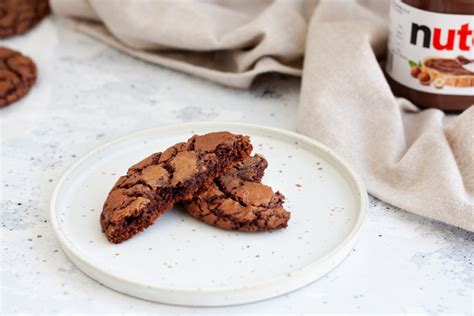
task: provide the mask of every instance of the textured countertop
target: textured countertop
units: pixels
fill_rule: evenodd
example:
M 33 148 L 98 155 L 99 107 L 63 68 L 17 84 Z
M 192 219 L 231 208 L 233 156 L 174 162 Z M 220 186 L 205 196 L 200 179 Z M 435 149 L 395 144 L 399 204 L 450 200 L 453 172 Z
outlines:
M 363 227 L 360 238 L 352 252 L 337 268 L 316 282 L 292 293 L 259 303 L 223 308 L 189 308 L 152 303 L 120 294 L 101 285 L 84 274 L 71 263 L 58 245 L 48 219 L 50 194 L 62 173 L 81 156 L 100 145 L 132 132 L 171 123 L 215 120 L 248 122 L 295 130 L 300 80 L 272 75 L 259 78 L 249 91 L 229 89 L 134 59 L 70 29 L 65 21 L 49 18 L 28 34 L 4 41 L 0 44 L 15 48 L 34 58 L 39 67 L 39 80 L 29 95 L 19 102 L 0 110 L 1 134 L 1 286 L 1 313 L 68 313 L 116 312 L 133 313 L 192 313 L 205 315 L 224 312 L 230 314 L 248 313 L 407 312 L 472 312 L 474 304 L 473 279 L 474 234 L 408 213 L 371 197 L 368 220 Z

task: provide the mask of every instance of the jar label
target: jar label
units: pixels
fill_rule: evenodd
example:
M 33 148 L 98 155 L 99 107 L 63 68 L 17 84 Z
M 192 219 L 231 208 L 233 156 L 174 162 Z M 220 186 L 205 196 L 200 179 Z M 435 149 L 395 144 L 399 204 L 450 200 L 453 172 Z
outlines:
M 390 12 L 390 31 L 386 69 L 387 74 L 399 83 L 412 89 L 430 93 L 450 95 L 474 95 L 474 19 L 472 15 L 462 15 L 435 13 L 418 9 L 405 4 L 400 0 L 392 0 Z

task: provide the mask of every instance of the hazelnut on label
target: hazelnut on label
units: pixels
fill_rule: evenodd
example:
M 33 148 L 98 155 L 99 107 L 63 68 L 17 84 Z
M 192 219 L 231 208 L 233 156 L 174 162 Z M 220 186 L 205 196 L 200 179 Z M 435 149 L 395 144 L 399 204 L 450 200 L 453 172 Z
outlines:
M 420 73 L 421 73 L 421 69 L 419 67 L 415 66 L 416 67 L 412 67 L 411 72 L 411 76 L 415 78 L 417 78 Z
M 430 83 L 431 78 L 429 74 L 427 73 L 422 72 L 418 75 L 417 79 L 418 78 L 421 84 L 425 85 L 429 85 Z
M 433 80 L 433 85 L 438 89 L 442 89 L 444 87 L 445 83 L 446 83 L 444 79 L 440 78 Z

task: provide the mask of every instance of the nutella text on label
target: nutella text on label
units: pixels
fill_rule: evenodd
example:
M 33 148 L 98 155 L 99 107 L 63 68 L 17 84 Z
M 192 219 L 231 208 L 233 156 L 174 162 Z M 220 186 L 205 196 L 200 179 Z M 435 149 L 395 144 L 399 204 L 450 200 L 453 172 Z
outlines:
M 469 51 L 473 46 L 473 41 L 474 37 L 472 35 L 473 33 L 469 26 L 468 22 L 464 24 L 457 29 L 443 29 L 439 27 L 432 29 L 425 25 L 414 23 L 412 23 L 411 28 L 410 43 L 414 45 L 418 45 L 418 38 L 421 32 L 422 39 L 421 43 L 424 48 L 432 48 L 436 50 L 451 50 L 458 49 L 462 51 Z

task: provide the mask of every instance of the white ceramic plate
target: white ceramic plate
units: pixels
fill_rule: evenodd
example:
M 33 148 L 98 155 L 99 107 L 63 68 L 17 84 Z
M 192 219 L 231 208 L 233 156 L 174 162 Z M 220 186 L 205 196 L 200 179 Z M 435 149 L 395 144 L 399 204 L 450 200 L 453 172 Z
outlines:
M 73 262 L 88 275 L 111 288 L 130 295 L 153 301 L 180 305 L 215 306 L 238 304 L 262 300 L 289 292 L 316 280 L 334 268 L 351 250 L 367 213 L 367 194 L 363 184 L 348 166 L 326 147 L 303 135 L 268 127 L 236 123 L 193 123 L 162 127 L 132 134 L 98 148 L 81 159 L 66 172 L 57 185 L 51 199 L 51 222 L 63 249 Z M 220 230 L 193 219 L 179 207 L 167 212 L 151 227 L 124 243 L 117 245 L 108 242 L 100 229 L 99 218 L 103 203 L 109 191 L 119 176 L 125 174 L 128 167 L 154 152 L 161 151 L 178 142 L 185 140 L 195 133 L 200 134 L 221 130 L 250 135 L 255 152 L 263 154 L 269 163 L 263 182 L 284 193 L 287 199 L 285 205 L 292 215 L 287 229 L 262 233 L 245 233 Z

